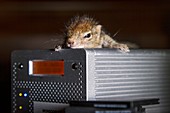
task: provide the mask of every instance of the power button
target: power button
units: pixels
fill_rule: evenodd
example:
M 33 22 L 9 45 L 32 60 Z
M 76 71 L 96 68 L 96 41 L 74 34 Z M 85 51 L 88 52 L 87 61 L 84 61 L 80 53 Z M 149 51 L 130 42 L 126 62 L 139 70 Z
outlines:
M 77 70 L 79 68 L 79 64 L 75 63 L 72 63 L 72 68 L 73 70 Z

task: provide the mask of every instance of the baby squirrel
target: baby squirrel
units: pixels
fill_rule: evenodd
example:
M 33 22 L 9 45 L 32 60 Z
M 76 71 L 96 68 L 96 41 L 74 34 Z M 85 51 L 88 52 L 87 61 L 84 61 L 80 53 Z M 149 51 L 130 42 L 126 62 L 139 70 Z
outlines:
M 115 48 L 119 49 L 123 52 L 128 52 L 130 51 L 128 46 L 126 44 L 120 43 L 116 41 L 111 37 L 107 34 L 105 32 L 102 28 L 102 25 L 98 24 L 98 22 L 94 20 L 94 19 L 87 16 L 78 16 L 74 18 L 73 18 L 70 23 L 66 26 L 66 38 L 64 46 L 66 47 L 73 48 Z M 57 49 L 60 49 L 60 46 L 58 46 Z

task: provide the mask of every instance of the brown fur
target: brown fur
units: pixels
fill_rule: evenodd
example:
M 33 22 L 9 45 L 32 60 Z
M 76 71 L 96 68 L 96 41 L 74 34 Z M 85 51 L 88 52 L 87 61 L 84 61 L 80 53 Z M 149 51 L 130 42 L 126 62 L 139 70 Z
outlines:
M 125 52 L 129 52 L 129 49 L 127 45 L 119 43 L 112 38 L 102 30 L 102 25 L 98 24 L 99 23 L 92 18 L 85 16 L 80 17 L 78 16 L 71 20 L 70 24 L 66 27 L 67 31 L 66 35 L 67 35 L 66 45 L 71 48 L 104 48 L 116 48 L 120 49 L 120 50 Z

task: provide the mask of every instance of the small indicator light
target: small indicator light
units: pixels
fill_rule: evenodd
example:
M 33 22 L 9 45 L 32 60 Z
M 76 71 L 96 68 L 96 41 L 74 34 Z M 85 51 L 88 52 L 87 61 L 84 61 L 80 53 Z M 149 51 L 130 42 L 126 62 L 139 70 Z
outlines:
M 26 93 L 24 93 L 24 97 L 27 97 L 29 95 Z
M 19 109 L 22 110 L 24 108 L 21 106 L 19 106 Z
M 19 93 L 20 98 L 22 95 L 22 93 Z

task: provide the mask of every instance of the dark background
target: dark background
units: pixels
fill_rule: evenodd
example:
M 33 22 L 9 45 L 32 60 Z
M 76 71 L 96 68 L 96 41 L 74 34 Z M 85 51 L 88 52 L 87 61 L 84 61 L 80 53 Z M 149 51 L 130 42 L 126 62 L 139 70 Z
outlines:
M 22 49 L 44 49 L 53 48 L 57 42 L 62 39 L 58 35 L 63 33 L 64 27 L 68 20 L 76 15 L 81 15 L 86 14 L 90 15 L 100 21 L 106 30 L 112 34 L 116 33 L 120 28 L 120 31 L 115 38 L 116 40 L 121 41 L 128 41 L 136 43 L 142 48 L 163 49 L 170 49 L 170 2 L 166 1 L 146 0 L 109 0 L 69 0 L 35 0 L 31 1 L 27 0 L 1 0 L 0 3 L 0 52 L 1 50 L 0 59 L 0 73 L 1 71 L 0 80 L 0 96 L 1 102 L 0 108 L 1 112 L 10 112 L 11 107 L 10 104 L 11 97 L 10 96 L 10 55 L 13 50 Z

